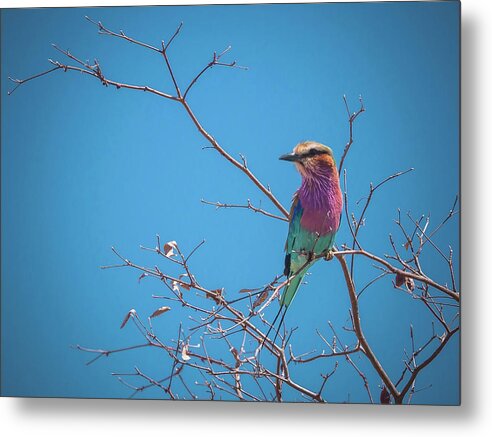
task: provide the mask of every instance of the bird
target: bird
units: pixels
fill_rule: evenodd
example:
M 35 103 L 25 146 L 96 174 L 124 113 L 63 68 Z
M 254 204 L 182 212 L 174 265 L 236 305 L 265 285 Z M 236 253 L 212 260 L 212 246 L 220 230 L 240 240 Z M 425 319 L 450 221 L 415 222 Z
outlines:
M 289 214 L 289 224 L 287 240 L 285 246 L 284 275 L 289 279 L 280 298 L 280 309 L 271 326 L 274 326 L 277 319 L 282 311 L 284 312 L 279 324 L 281 326 L 286 313 L 296 294 L 308 269 L 322 256 L 329 260 L 332 256 L 331 252 L 335 242 L 335 237 L 340 226 L 343 201 L 337 165 L 331 148 L 315 141 L 305 141 L 296 145 L 292 152 L 279 157 L 278 159 L 294 163 L 302 178 L 301 187 L 295 192 Z

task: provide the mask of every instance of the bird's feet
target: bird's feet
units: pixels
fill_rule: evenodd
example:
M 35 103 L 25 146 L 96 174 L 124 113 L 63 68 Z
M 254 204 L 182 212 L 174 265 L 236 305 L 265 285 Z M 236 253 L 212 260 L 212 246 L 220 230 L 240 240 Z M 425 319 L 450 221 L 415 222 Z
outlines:
M 334 251 L 332 248 L 324 253 L 324 260 L 327 261 L 331 261 L 334 257 Z
M 305 249 L 301 249 L 299 253 L 302 256 L 306 258 L 306 262 L 310 263 L 311 262 L 315 260 L 316 256 L 317 255 L 313 252 L 315 251 L 308 251 Z

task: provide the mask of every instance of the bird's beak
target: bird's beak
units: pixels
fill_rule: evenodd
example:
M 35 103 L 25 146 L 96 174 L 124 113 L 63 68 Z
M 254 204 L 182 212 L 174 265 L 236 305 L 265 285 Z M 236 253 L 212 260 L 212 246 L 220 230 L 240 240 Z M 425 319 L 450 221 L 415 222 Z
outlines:
M 292 152 L 292 153 L 282 155 L 278 158 L 281 160 L 292 162 L 295 162 L 300 160 L 299 156 Z

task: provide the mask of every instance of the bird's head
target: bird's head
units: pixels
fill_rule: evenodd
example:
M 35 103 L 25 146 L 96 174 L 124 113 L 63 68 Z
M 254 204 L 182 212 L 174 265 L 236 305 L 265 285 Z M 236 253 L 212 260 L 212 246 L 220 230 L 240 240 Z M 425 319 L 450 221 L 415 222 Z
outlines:
M 292 153 L 286 154 L 279 157 L 279 159 L 295 163 L 298 170 L 304 178 L 315 177 L 321 173 L 328 173 L 337 172 L 336 165 L 331 148 L 320 143 L 312 141 L 307 141 L 297 144 Z

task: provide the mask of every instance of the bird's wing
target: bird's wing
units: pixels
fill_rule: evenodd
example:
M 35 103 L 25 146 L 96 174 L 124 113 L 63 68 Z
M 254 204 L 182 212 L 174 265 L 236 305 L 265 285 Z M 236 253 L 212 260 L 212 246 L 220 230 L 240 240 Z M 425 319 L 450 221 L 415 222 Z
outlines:
M 296 239 L 300 233 L 300 223 L 303 211 L 301 203 L 296 192 L 294 196 L 289 215 L 289 227 L 287 239 L 285 246 L 286 255 L 285 260 L 285 264 L 284 273 L 287 277 L 290 273 L 291 262 L 291 254 L 294 248 Z

